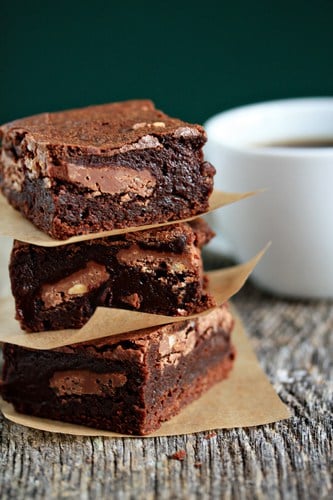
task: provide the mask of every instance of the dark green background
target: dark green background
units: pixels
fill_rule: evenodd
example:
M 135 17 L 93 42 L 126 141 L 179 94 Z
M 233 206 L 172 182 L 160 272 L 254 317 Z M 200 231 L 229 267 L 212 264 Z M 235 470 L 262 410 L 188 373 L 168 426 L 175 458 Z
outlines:
M 5 2 L 1 9 L 0 121 L 3 122 L 29 114 L 97 103 L 141 97 L 150 97 L 169 114 L 200 123 L 211 115 L 228 108 L 256 101 L 287 97 L 333 94 L 333 0 L 247 1 L 158 2 L 146 1 L 49 1 Z

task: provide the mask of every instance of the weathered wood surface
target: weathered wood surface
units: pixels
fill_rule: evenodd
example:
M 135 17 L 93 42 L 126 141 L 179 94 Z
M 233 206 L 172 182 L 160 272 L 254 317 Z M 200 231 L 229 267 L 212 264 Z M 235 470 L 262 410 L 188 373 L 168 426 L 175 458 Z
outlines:
M 0 499 L 6 499 L 141 499 L 197 499 L 207 498 L 255 499 L 265 498 L 304 499 L 333 498 L 332 480 L 333 372 L 333 303 L 328 301 L 283 301 L 263 294 L 248 284 L 234 301 L 243 319 L 262 365 L 283 401 L 288 405 L 293 415 L 290 420 L 255 428 L 239 429 L 168 438 L 122 439 L 87 438 L 56 435 L 27 429 L 0 419 Z M 170 458 L 175 452 L 185 450 L 186 456 L 182 461 Z

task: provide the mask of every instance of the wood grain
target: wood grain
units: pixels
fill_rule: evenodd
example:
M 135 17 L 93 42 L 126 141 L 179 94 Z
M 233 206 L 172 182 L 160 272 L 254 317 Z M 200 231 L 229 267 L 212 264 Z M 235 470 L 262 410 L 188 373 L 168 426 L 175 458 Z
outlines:
M 7 499 L 144 499 L 200 499 L 205 498 L 222 499 L 327 499 L 332 497 L 333 448 L 333 372 L 333 303 L 329 301 L 284 301 L 265 295 L 248 284 L 233 300 L 245 324 L 261 363 L 283 401 L 289 406 L 293 415 L 289 420 L 256 428 L 237 429 L 166 438 L 126 439 L 85 438 L 51 434 L 24 428 L 0 419 L 0 499 Z

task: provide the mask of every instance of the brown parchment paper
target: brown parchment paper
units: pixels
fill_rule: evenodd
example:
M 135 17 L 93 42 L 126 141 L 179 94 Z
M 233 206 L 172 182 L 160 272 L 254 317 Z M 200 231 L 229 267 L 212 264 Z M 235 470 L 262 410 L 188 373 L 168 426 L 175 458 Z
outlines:
M 107 231 L 72 237 L 66 240 L 55 240 L 35 227 L 32 223 L 23 217 L 18 211 L 11 207 L 4 196 L 0 194 L 0 236 L 4 236 L 25 242 L 41 246 L 52 247 L 64 245 L 81 241 L 99 238 L 114 235 L 118 235 L 130 232 L 140 231 L 153 228 L 192 220 L 200 216 L 205 215 L 217 209 L 255 195 L 262 190 L 240 193 L 230 193 L 214 190 L 210 198 L 209 205 L 209 210 L 201 214 L 181 220 L 143 226 L 139 226 L 122 229 Z
M 159 430 L 144 437 L 168 436 L 185 434 L 216 429 L 255 426 L 269 423 L 288 418 L 290 414 L 286 406 L 282 403 L 260 367 L 239 317 L 234 312 L 236 323 L 232 338 L 237 351 L 236 361 L 233 369 L 227 380 L 221 382 L 213 387 L 198 400 L 186 407 L 180 414 L 163 424 Z M 94 429 L 82 426 L 28 416 L 15 412 L 12 405 L 0 399 L 0 408 L 6 418 L 11 421 L 31 428 L 46 431 L 73 435 L 119 437 L 124 435 Z
M 123 333 L 150 327 L 190 319 L 205 314 L 209 311 L 185 317 L 181 316 L 176 317 L 138 312 L 123 309 L 99 307 L 85 325 L 80 329 L 72 329 L 33 333 L 27 333 L 21 330 L 18 322 L 14 319 L 15 315 L 14 301 L 12 297 L 8 297 L 0 301 L 0 342 L 6 342 L 34 349 L 50 349 L 71 344 Z M 220 305 L 238 292 L 266 250 L 267 247 L 246 263 L 214 271 L 208 272 L 209 282 L 208 290 L 214 295 L 217 304 Z

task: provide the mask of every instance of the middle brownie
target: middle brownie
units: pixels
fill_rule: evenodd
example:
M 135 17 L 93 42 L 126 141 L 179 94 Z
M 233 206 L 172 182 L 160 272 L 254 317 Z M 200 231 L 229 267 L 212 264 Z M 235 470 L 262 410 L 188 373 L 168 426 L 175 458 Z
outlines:
M 22 328 L 31 332 L 83 327 L 98 306 L 127 308 L 146 312 L 170 315 L 187 315 L 198 312 L 215 305 L 213 298 L 205 291 L 205 281 L 201 256 L 201 248 L 212 238 L 213 233 L 207 224 L 201 218 L 193 222 L 176 224 L 156 229 L 142 231 L 50 248 L 14 241 L 10 264 L 10 275 L 12 290 L 16 304 L 16 317 L 20 322 Z

